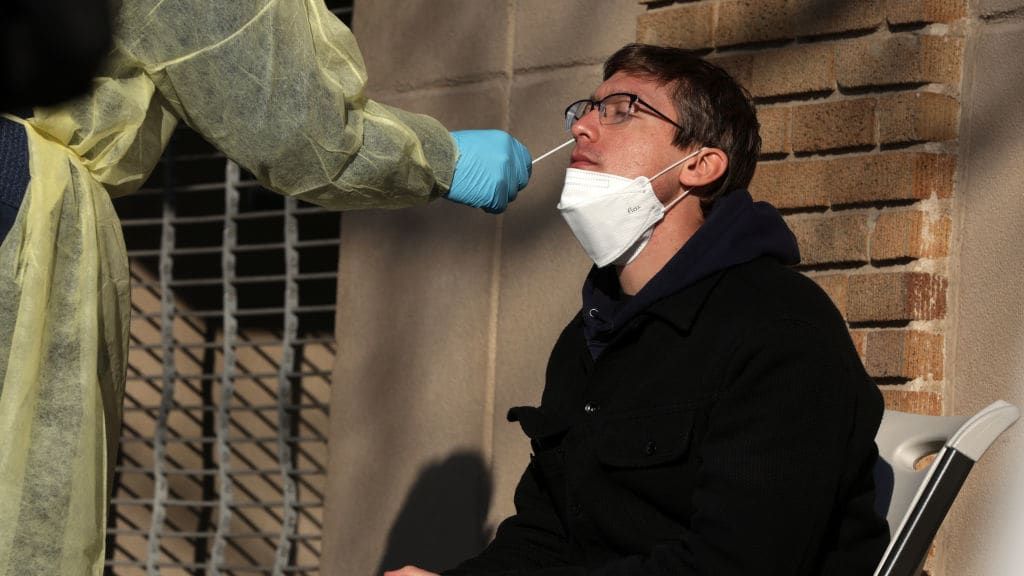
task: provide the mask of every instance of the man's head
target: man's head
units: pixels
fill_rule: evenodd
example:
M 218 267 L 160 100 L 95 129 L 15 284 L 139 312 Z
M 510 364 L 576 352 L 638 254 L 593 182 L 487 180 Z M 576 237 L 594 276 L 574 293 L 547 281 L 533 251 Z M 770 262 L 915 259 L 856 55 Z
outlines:
M 718 169 L 706 172 L 712 179 L 697 179 L 693 192 L 708 202 L 729 191 L 746 187 L 753 176 L 760 147 L 757 119 L 749 95 L 726 72 L 685 50 L 632 43 L 620 49 L 605 62 L 604 81 L 592 97 L 596 101 L 617 93 L 633 94 L 639 98 L 633 105 L 634 115 L 621 124 L 607 124 L 596 113 L 575 123 L 572 128 L 577 144 L 572 167 L 592 169 L 628 177 L 651 176 L 690 152 L 703 148 L 712 151 L 711 161 L 719 163 Z M 655 187 L 664 189 L 669 182 Z

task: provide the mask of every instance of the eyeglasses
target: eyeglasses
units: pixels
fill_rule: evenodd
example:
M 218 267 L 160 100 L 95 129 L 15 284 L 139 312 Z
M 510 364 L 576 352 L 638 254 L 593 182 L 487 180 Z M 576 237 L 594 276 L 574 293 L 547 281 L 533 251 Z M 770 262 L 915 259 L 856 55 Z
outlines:
M 599 122 L 604 125 L 611 125 L 625 122 L 636 113 L 636 105 L 640 104 L 658 117 L 683 130 L 683 127 L 634 94 L 626 93 L 614 93 L 598 101 L 590 99 L 583 99 L 570 104 L 565 111 L 565 131 L 571 131 L 572 126 L 585 115 L 595 108 L 599 110 Z

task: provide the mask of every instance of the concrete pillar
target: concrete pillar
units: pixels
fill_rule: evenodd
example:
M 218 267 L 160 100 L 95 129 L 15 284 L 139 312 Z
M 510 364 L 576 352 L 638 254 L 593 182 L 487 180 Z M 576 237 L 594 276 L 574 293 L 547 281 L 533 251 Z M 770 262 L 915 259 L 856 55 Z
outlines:
M 1024 250 L 1024 86 L 1024 68 L 1018 62 L 1024 50 L 1024 0 L 982 0 L 974 3 L 968 38 L 961 126 L 959 184 L 956 196 L 953 255 L 958 267 L 953 274 L 955 339 L 951 353 L 953 392 L 952 413 L 969 414 L 1000 398 L 1024 408 Z M 966 483 L 945 525 L 946 574 L 1017 575 L 1024 568 L 1024 458 L 1024 422 L 1018 422 L 987 452 Z

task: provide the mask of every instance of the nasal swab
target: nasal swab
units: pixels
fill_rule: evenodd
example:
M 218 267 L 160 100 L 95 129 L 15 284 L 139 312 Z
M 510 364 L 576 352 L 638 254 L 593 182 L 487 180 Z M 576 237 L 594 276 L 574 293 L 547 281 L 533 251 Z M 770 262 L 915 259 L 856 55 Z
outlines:
M 540 161 L 563 148 L 575 142 L 575 138 L 573 138 L 560 145 L 556 147 L 541 155 L 532 161 L 532 164 L 535 164 Z

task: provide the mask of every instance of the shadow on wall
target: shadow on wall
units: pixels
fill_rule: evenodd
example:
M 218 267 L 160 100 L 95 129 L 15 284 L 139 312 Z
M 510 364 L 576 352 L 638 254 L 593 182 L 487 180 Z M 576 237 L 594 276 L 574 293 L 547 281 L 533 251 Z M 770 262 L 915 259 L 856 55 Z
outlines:
M 375 575 L 411 564 L 433 572 L 451 568 L 483 549 L 491 537 L 491 529 L 485 525 L 492 489 L 492 482 L 482 457 L 475 452 L 461 452 L 450 456 L 442 462 L 428 465 L 422 472 L 410 491 L 390 531 L 385 550 Z

